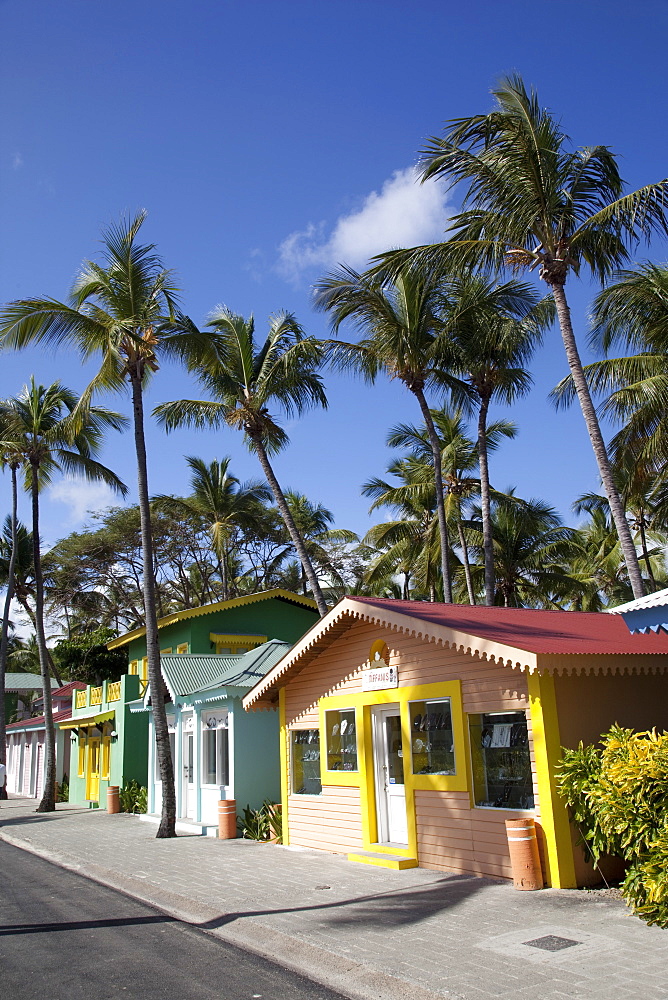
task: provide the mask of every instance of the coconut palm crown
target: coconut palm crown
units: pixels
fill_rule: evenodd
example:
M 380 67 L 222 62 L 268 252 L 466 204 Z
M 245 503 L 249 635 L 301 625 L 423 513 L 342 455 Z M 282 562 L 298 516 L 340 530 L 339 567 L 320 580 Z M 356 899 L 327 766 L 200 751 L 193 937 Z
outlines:
M 428 432 L 431 449 L 436 508 L 440 541 L 440 558 L 445 602 L 452 602 L 450 547 L 445 510 L 438 436 L 432 420 L 425 392 L 434 389 L 443 393 L 449 384 L 447 369 L 443 366 L 439 341 L 438 313 L 442 295 L 442 277 L 440 272 L 424 268 L 404 268 L 390 283 L 368 274 L 361 274 L 348 267 L 341 267 L 317 282 L 315 288 L 315 307 L 330 314 L 332 331 L 337 334 L 343 322 L 351 321 L 363 335 L 357 343 L 335 342 L 330 345 L 332 361 L 340 370 L 357 372 L 367 381 L 373 383 L 380 372 L 402 382 L 417 400 Z

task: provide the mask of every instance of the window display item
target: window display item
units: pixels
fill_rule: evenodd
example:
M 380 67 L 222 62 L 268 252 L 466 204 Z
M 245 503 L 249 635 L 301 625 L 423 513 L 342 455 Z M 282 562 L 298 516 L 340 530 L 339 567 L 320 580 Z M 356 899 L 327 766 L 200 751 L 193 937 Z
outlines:
M 412 754 L 412 774 L 430 774 L 451 775 L 456 774 L 450 699 L 446 698 L 437 700 L 410 703 L 411 746 Z
M 293 794 L 320 795 L 322 790 L 320 771 L 320 735 L 318 729 L 291 730 L 292 786 Z
M 530 809 L 534 807 L 534 800 L 526 716 L 523 710 L 503 713 L 486 713 L 469 716 L 470 741 L 473 772 L 475 805 L 479 807 L 517 809 Z
M 325 726 L 327 749 L 327 771 L 358 771 L 357 746 L 355 731 L 355 709 L 334 710 L 325 712 Z

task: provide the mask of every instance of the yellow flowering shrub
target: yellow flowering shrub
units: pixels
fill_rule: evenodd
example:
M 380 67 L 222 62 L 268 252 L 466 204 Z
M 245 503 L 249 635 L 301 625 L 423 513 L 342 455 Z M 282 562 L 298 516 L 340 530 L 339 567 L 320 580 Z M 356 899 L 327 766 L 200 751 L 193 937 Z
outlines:
M 572 817 L 595 864 L 603 853 L 617 854 L 627 862 L 627 874 L 621 888 L 624 897 L 637 915 L 649 923 L 668 926 L 668 733 L 639 732 L 615 726 L 602 737 L 598 746 L 584 746 L 581 742 L 576 750 L 565 750 L 557 776 L 558 789 L 570 808 Z

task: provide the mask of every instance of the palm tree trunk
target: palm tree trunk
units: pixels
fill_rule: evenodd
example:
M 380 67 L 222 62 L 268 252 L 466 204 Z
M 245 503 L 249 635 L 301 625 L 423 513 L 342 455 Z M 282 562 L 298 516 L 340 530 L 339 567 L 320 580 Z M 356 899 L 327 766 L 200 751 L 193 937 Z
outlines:
M 641 541 L 642 557 L 645 562 L 649 579 L 654 591 L 658 590 L 651 564 L 651 558 L 648 550 L 646 534 L 646 525 L 644 513 L 641 507 L 639 514 L 639 529 Z
M 321 617 L 327 614 L 328 608 L 312 565 L 300 534 L 296 526 L 282 491 L 270 464 L 262 440 L 258 435 L 253 435 L 252 440 L 264 473 L 284 522 L 308 580 Z
M 458 533 L 460 545 L 462 550 L 463 564 L 468 595 L 470 605 L 476 605 L 475 595 L 473 590 L 468 553 L 468 549 L 460 516 L 458 519 Z
M 449 542 L 445 512 L 440 443 L 428 405 L 422 389 L 413 386 L 412 391 L 418 400 L 426 426 L 431 446 L 434 472 L 434 480 L 441 552 L 441 566 L 443 581 L 444 601 L 452 604 L 452 589 L 449 562 Z
M 38 465 L 31 461 L 31 484 L 33 552 L 35 583 L 35 619 L 36 635 L 43 689 L 44 718 L 45 726 L 45 770 L 43 794 L 36 812 L 48 812 L 55 811 L 56 760 L 55 731 L 53 717 L 49 660 L 46 644 L 44 625 L 44 591 L 40 547 L 39 524 L 39 492 Z
M 228 564 L 228 557 L 227 546 L 224 546 L 219 558 L 219 564 L 221 571 L 221 579 L 223 591 L 223 600 L 225 601 L 229 600 L 229 587 Z
M 162 814 L 156 838 L 176 837 L 176 802 L 174 772 L 165 707 L 164 689 L 161 672 L 156 606 L 156 593 L 146 455 L 142 389 L 143 371 L 138 363 L 129 370 L 132 389 L 135 446 L 137 459 L 138 495 L 142 544 L 143 576 L 143 592 L 148 669 L 157 757 L 162 787 Z
M 637 554 L 622 502 L 615 485 L 608 455 L 583 369 L 572 326 L 569 307 L 567 301 L 563 284 L 555 283 L 551 285 L 567 359 L 598 467 L 601 480 L 607 496 L 623 554 L 634 597 L 637 599 L 644 596 L 644 587 Z
M 49 649 L 45 647 L 46 656 L 49 670 L 51 675 L 57 682 L 60 688 L 64 686 L 61 674 L 56 666 Z M 17 599 L 32 624 L 37 635 L 37 619 L 36 612 L 33 611 L 24 596 L 17 595 Z
M 487 606 L 494 606 L 495 584 L 495 575 L 489 475 L 487 441 L 487 417 L 489 406 L 489 398 L 481 397 L 478 421 L 478 457 L 480 472 L 481 504 L 483 535 L 485 602 Z
M 7 659 L 9 619 L 14 587 L 14 576 L 17 553 L 17 468 L 15 464 L 11 464 L 11 491 L 12 499 L 11 522 L 11 551 L 8 568 L 7 587 L 0 639 L 0 763 L 6 764 L 6 724 L 5 701 L 5 683 Z M 6 795 L 6 783 L 4 789 Z M 0 796 L 4 791 L 0 790 Z

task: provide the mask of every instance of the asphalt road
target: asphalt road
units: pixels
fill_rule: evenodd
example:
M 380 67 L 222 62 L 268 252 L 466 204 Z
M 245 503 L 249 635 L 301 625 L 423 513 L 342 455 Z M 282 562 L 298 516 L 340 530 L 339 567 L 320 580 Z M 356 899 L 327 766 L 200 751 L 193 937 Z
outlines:
M 265 960 L 235 948 L 150 907 L 0 841 L 0 997 L 10 1000 L 131 1000 L 272 1000 L 345 1000 L 340 995 Z

